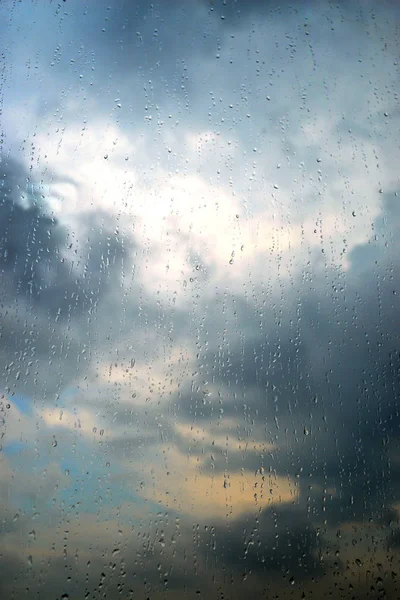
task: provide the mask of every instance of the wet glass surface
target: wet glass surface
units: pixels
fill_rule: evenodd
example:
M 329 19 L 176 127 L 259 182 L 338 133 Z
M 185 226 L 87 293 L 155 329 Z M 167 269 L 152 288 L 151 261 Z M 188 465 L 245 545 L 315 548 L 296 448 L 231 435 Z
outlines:
M 0 92 L 0 595 L 1 599 L 256 598 L 399 598 L 400 418 L 399 267 L 400 263 L 399 104 L 399 3 L 390 1 L 312 2 L 220 0 L 16 2 L 0 2 L 1 87 Z

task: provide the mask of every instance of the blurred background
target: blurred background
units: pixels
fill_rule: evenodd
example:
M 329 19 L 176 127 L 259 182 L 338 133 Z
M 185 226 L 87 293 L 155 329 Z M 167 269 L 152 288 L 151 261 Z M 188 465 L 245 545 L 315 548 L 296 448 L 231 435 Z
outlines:
M 5 599 L 254 598 L 396 598 L 400 596 L 400 451 L 400 315 L 399 46 L 400 4 L 394 1 L 266 0 L 85 0 L 4 0 L 0 5 L 0 596 Z

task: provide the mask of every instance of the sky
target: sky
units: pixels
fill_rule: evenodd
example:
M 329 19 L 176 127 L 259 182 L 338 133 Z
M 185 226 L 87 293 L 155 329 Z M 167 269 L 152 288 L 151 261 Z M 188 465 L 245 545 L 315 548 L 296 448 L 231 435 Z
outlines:
M 167 2 L 115 0 L 15 1 L 0 2 L 0 573 L 1 598 L 244 598 L 394 598 L 399 595 L 400 427 L 400 326 L 399 42 L 400 5 L 390 1 L 171 0 Z

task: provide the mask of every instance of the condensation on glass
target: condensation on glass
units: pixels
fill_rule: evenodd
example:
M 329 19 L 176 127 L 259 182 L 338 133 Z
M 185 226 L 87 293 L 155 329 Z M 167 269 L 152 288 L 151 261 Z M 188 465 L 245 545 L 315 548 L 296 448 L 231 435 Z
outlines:
M 373 598 L 399 598 L 400 497 L 399 412 L 400 369 L 399 306 L 400 285 L 399 108 L 399 4 L 390 1 L 288 2 L 246 0 L 26 1 L 0 2 L 0 597 L 4 599 L 112 599 Z

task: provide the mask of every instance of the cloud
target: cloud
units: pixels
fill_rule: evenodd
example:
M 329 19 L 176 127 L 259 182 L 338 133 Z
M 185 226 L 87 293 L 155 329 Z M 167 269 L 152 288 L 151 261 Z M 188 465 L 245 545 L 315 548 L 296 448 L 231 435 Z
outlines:
M 61 361 L 67 379 L 79 365 L 79 357 L 85 363 L 85 343 L 76 333 L 77 324 L 85 323 L 85 330 L 89 333 L 91 317 L 97 310 L 100 301 L 117 286 L 122 275 L 129 242 L 122 243 L 98 213 L 89 222 L 83 214 L 79 223 L 84 234 L 79 238 L 51 214 L 40 188 L 34 177 L 27 172 L 24 165 L 4 156 L 2 162 L 1 193 L 2 215 L 0 223 L 1 243 L 0 267 L 2 274 L 0 289 L 3 316 L 0 352 L 4 375 L 4 385 L 13 391 L 25 388 L 28 383 L 39 382 L 52 387 L 52 372 L 57 380 Z M 42 360 L 48 363 L 49 369 L 44 373 Z M 70 352 L 73 356 L 72 360 L 65 361 Z
M 75 0 L 60 4 L 15 4 L 1 36 L 5 47 L 0 234 L 0 297 L 2 315 L 0 347 L 2 442 L 0 509 L 2 522 L 1 559 L 10 574 L 2 595 L 50 594 L 164 597 L 225 594 L 231 596 L 368 595 L 359 578 L 395 597 L 396 525 L 381 529 L 398 504 L 398 418 L 399 372 L 397 298 L 399 291 L 397 140 L 397 8 L 385 1 L 377 12 L 371 4 L 246 2 L 96 3 L 96 11 Z
M 397 472 L 390 465 L 389 439 L 397 439 L 396 426 L 398 419 L 396 406 L 399 390 L 398 330 L 394 296 L 399 278 L 399 263 L 395 249 L 388 251 L 386 240 L 393 239 L 398 228 L 397 196 L 390 194 L 383 200 L 382 213 L 375 225 L 376 238 L 366 244 L 366 254 L 359 246 L 350 256 L 350 269 L 345 273 L 328 272 L 328 280 L 333 282 L 328 292 L 314 277 L 312 289 L 300 282 L 299 295 L 288 294 L 284 302 L 270 295 L 269 307 L 253 308 L 253 316 L 245 318 L 239 302 L 235 304 L 235 317 L 230 314 L 228 320 L 235 322 L 234 334 L 227 337 L 223 350 L 210 345 L 203 359 L 203 378 L 213 382 L 206 397 L 199 389 L 183 390 L 177 409 L 180 419 L 195 424 L 195 431 L 207 433 L 200 435 L 200 447 L 210 448 L 207 432 L 210 423 L 218 418 L 220 428 L 229 440 L 229 457 L 215 452 L 213 467 L 220 473 L 229 468 L 239 473 L 241 469 L 259 469 L 261 453 L 256 444 L 264 444 L 263 465 L 269 464 L 279 475 L 296 478 L 300 486 L 300 503 L 315 507 L 314 519 L 325 519 L 333 523 L 356 520 L 380 519 L 398 492 Z M 239 451 L 238 442 L 247 422 L 251 437 L 246 452 Z M 219 323 L 218 308 L 215 304 L 207 316 L 206 329 L 213 330 L 212 323 Z M 323 512 L 317 508 L 323 488 L 330 489 Z M 195 446 L 192 435 L 185 440 L 187 448 Z
M 235 520 L 244 513 L 259 513 L 264 507 L 276 504 L 295 502 L 297 494 L 295 483 L 284 477 L 263 476 L 263 472 L 255 473 L 243 469 L 239 472 L 229 472 L 229 467 L 222 473 L 213 474 L 212 469 L 205 468 L 204 458 L 183 454 L 165 445 L 160 447 L 158 453 L 159 459 L 146 469 L 139 494 L 143 497 L 182 514 L 191 514 L 196 518 L 209 523 L 224 518 Z
M 89 233 L 88 246 L 84 251 L 76 252 L 75 262 L 79 264 L 79 259 L 83 260 L 87 275 L 79 273 L 79 268 L 74 270 L 74 261 L 68 260 L 67 251 L 73 246 L 73 242 L 68 243 L 73 237 L 55 218 L 47 214 L 45 205 L 41 198 L 40 189 L 29 177 L 23 166 L 10 159 L 6 159 L 2 164 L 3 168 L 2 179 L 3 183 L 2 216 L 0 228 L 3 283 L 2 295 L 18 296 L 21 302 L 25 301 L 28 307 L 37 306 L 53 319 L 74 317 L 76 312 L 82 313 L 91 309 L 107 284 L 114 284 L 110 276 L 118 275 L 117 267 L 121 264 L 124 254 L 124 249 L 115 236 L 107 238 L 93 228 L 93 234 Z
M 322 572 L 321 566 L 318 558 L 318 552 L 321 547 L 317 533 L 313 527 L 295 507 L 279 507 L 266 510 L 262 512 L 256 522 L 252 522 L 247 519 L 237 520 L 226 536 L 226 531 L 216 528 L 216 545 L 223 560 L 239 569 L 252 573 L 259 572 L 272 574 L 278 572 L 286 575 L 288 581 L 292 584 L 298 585 L 298 580 L 309 578 Z

